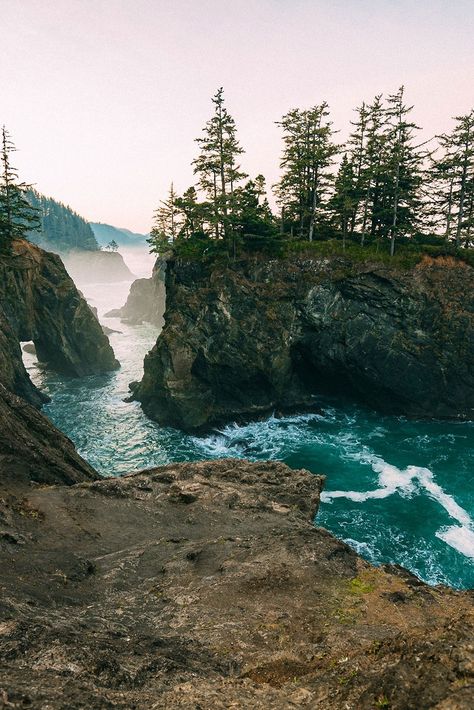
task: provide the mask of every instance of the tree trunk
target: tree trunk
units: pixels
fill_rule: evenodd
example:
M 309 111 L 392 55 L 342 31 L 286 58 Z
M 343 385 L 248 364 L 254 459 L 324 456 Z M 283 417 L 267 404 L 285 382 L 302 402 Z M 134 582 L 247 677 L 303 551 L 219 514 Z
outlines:
M 456 234 L 456 248 L 460 247 L 461 234 L 464 215 L 464 205 L 466 189 L 466 183 L 468 164 L 468 157 L 469 145 L 470 131 L 468 126 L 465 144 L 465 149 L 463 159 L 463 165 L 461 181 L 461 188 L 459 206 Z

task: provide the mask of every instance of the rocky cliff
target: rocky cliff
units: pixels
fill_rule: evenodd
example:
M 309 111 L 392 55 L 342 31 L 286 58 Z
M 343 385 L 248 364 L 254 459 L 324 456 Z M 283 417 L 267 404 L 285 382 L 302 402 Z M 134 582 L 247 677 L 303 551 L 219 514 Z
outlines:
M 70 375 L 79 376 L 109 371 L 119 367 L 111 347 L 98 322 L 84 298 L 80 295 L 58 256 L 44 251 L 35 245 L 20 240 L 14 243 L 14 256 L 0 256 L 0 304 L 4 315 L 15 335 L 17 341 L 34 341 L 39 360 L 50 368 Z M 19 394 L 26 395 L 15 386 L 12 390 Z M 0 381 L 7 385 L 0 371 Z
M 78 482 L 98 479 L 98 474 L 80 457 L 71 441 L 57 429 L 34 407 L 8 390 L 0 383 L 0 498 L 7 481 L 15 482 L 15 484 L 33 482 L 41 484 L 73 484 Z M 0 514 L 0 527 L 3 522 Z M 0 539 L 2 534 L 0 529 Z
M 105 314 L 105 317 L 119 317 L 125 322 L 133 324 L 140 324 L 144 321 L 151 323 L 161 329 L 163 325 L 164 321 L 163 317 L 165 309 L 166 291 L 165 284 L 166 262 L 158 259 L 153 270 L 152 278 L 144 278 L 135 280 L 131 286 L 129 295 L 126 302 L 122 308 L 112 310 Z
M 0 564 L 2 571 L 0 614 L 0 708 L 50 710 L 156 709 L 299 708 L 372 710 L 376 708 L 458 710 L 472 708 L 474 668 L 472 594 L 428 587 L 400 568 L 374 568 L 329 533 L 312 525 L 323 479 L 304 470 L 293 471 L 282 464 L 229 460 L 165 466 L 127 477 L 68 487 L 2 488 L 0 499 Z
M 385 412 L 416 417 L 474 417 L 474 269 L 460 260 L 424 258 L 417 266 L 405 270 L 380 264 L 352 263 L 344 259 L 298 258 L 285 261 L 247 261 L 225 266 L 170 261 L 167 268 L 165 326 L 153 350 L 146 356 L 144 378 L 134 392 L 147 414 L 162 423 L 192 430 L 226 421 L 265 415 L 274 410 L 292 410 L 317 406 L 319 393 L 345 393 Z
M 83 375 L 111 370 L 118 366 L 111 348 L 97 320 L 67 274 L 60 259 L 27 242 L 19 241 L 14 244 L 13 256 L 0 256 L 0 480 L 33 481 L 40 483 L 71 483 L 98 478 L 96 472 L 77 454 L 72 443 L 35 409 L 47 399 L 32 383 L 22 361 L 20 341 L 33 340 L 40 360 L 53 369 L 73 375 Z
M 117 252 L 103 251 L 71 250 L 60 254 L 63 260 L 68 272 L 77 283 L 87 284 L 88 283 L 112 283 L 121 281 L 132 280 L 134 276 L 126 264 L 121 254 Z

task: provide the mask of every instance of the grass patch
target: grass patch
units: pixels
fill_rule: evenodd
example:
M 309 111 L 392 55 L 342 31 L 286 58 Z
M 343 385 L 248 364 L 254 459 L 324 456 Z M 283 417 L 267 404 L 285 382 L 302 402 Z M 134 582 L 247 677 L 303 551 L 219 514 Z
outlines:
M 349 583 L 349 589 L 351 594 L 358 595 L 362 595 L 367 594 L 374 591 L 375 587 L 374 585 L 364 581 L 361 578 L 357 577 L 352 579 Z

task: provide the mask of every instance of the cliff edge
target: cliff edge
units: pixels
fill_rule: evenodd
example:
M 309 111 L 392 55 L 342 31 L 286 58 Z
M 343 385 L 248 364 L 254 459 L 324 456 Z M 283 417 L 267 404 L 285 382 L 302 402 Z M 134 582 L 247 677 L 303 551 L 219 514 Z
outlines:
M 78 376 L 113 370 L 119 366 L 109 342 L 92 311 L 77 290 L 59 258 L 25 241 L 14 241 L 12 255 L 0 255 L 0 480 L 5 481 L 72 484 L 80 481 L 93 480 L 99 476 L 77 453 L 71 441 L 36 410 L 47 399 L 32 383 L 23 363 L 20 346 L 21 341 L 34 340 L 38 357 L 47 367 L 68 374 Z
M 18 341 L 34 341 L 39 360 L 51 369 L 74 376 L 82 376 L 114 370 L 119 366 L 109 342 L 95 316 L 67 273 L 61 260 L 57 255 L 45 251 L 35 245 L 19 239 L 13 245 L 13 255 L 0 257 L 0 303 L 4 316 Z M 19 394 L 24 394 L 14 389 Z
M 399 567 L 374 568 L 326 531 L 313 526 L 323 479 L 304 470 L 292 470 L 280 463 L 226 460 L 170 465 L 129 476 L 69 487 L 37 487 L 0 496 L 2 593 L 0 608 L 0 707 L 63 710 L 118 708 L 193 709 L 259 708 L 269 710 L 287 708 L 425 710 L 471 710 L 474 677 L 472 593 L 429 587 Z
M 145 361 L 143 381 L 133 391 L 148 415 L 161 423 L 191 431 L 229 421 L 266 415 L 275 410 L 295 410 L 317 406 L 317 394 L 344 393 L 384 412 L 419 417 L 471 419 L 474 415 L 474 269 L 458 259 L 424 257 L 418 265 L 405 270 L 381 264 L 352 263 L 344 258 L 313 258 L 263 261 L 251 260 L 225 265 L 172 261 L 167 262 L 165 327 Z

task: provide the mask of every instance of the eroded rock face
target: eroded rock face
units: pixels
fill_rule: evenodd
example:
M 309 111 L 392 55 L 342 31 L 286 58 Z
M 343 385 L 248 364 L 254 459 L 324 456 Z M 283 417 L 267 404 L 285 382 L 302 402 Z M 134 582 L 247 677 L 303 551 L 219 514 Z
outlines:
M 18 339 L 7 318 L 0 302 L 0 384 L 10 391 L 16 393 L 35 406 L 39 406 L 47 400 L 47 397 L 42 394 L 32 383 L 23 363 L 20 345 Z
M 347 393 L 385 412 L 418 417 L 474 417 L 474 269 L 457 259 L 426 259 L 413 269 L 402 271 L 381 265 L 353 264 L 341 259 L 248 262 L 209 269 L 201 264 L 169 262 L 166 281 L 167 299 L 165 326 L 154 348 L 145 359 L 144 378 L 134 393 L 148 415 L 164 424 L 192 430 L 223 422 L 267 414 L 275 410 L 294 410 L 317 405 L 317 393 Z
M 52 369 L 71 375 L 80 376 L 110 371 L 118 367 L 113 351 L 97 320 L 86 302 L 79 293 L 58 256 L 44 251 L 35 245 L 20 240 L 14 243 L 14 255 L 9 257 L 0 256 L 0 305 L 18 341 L 34 341 L 39 360 Z M 24 394 L 15 388 L 16 394 Z
M 8 482 L 25 483 L 32 481 L 42 484 L 70 484 L 98 479 L 98 475 L 77 453 L 73 444 L 63 433 L 58 430 L 34 407 L 21 398 L 10 392 L 0 383 L 0 488 Z M 0 528 L 2 523 L 0 514 Z
M 158 259 L 154 267 L 152 277 L 137 279 L 132 283 L 127 301 L 122 308 L 112 310 L 105 314 L 105 317 L 118 317 L 127 323 L 136 324 L 140 324 L 144 321 L 151 323 L 161 329 L 164 322 L 165 301 L 166 297 L 165 279 L 166 267 L 166 261 Z
M 323 479 L 304 470 L 293 471 L 279 462 L 222 461 L 170 465 L 127 477 L 69 487 L 5 488 L 0 495 L 0 567 L 2 571 L 2 598 L 0 604 L 0 700 L 6 708 L 58 709 L 203 708 L 318 708 L 322 710 L 390 708 L 394 710 L 472 708 L 473 656 L 472 595 L 441 588 L 429 588 L 400 568 L 373 568 L 348 547 L 312 524 Z
M 118 364 L 97 320 L 67 274 L 59 258 L 23 241 L 15 242 L 13 256 L 0 256 L 0 482 L 6 481 L 71 484 L 97 478 L 97 474 L 77 453 L 71 441 L 36 410 L 47 398 L 33 385 L 24 366 L 21 354 L 20 341 L 34 340 L 38 358 L 52 368 L 73 375 L 84 375 L 114 369 Z

